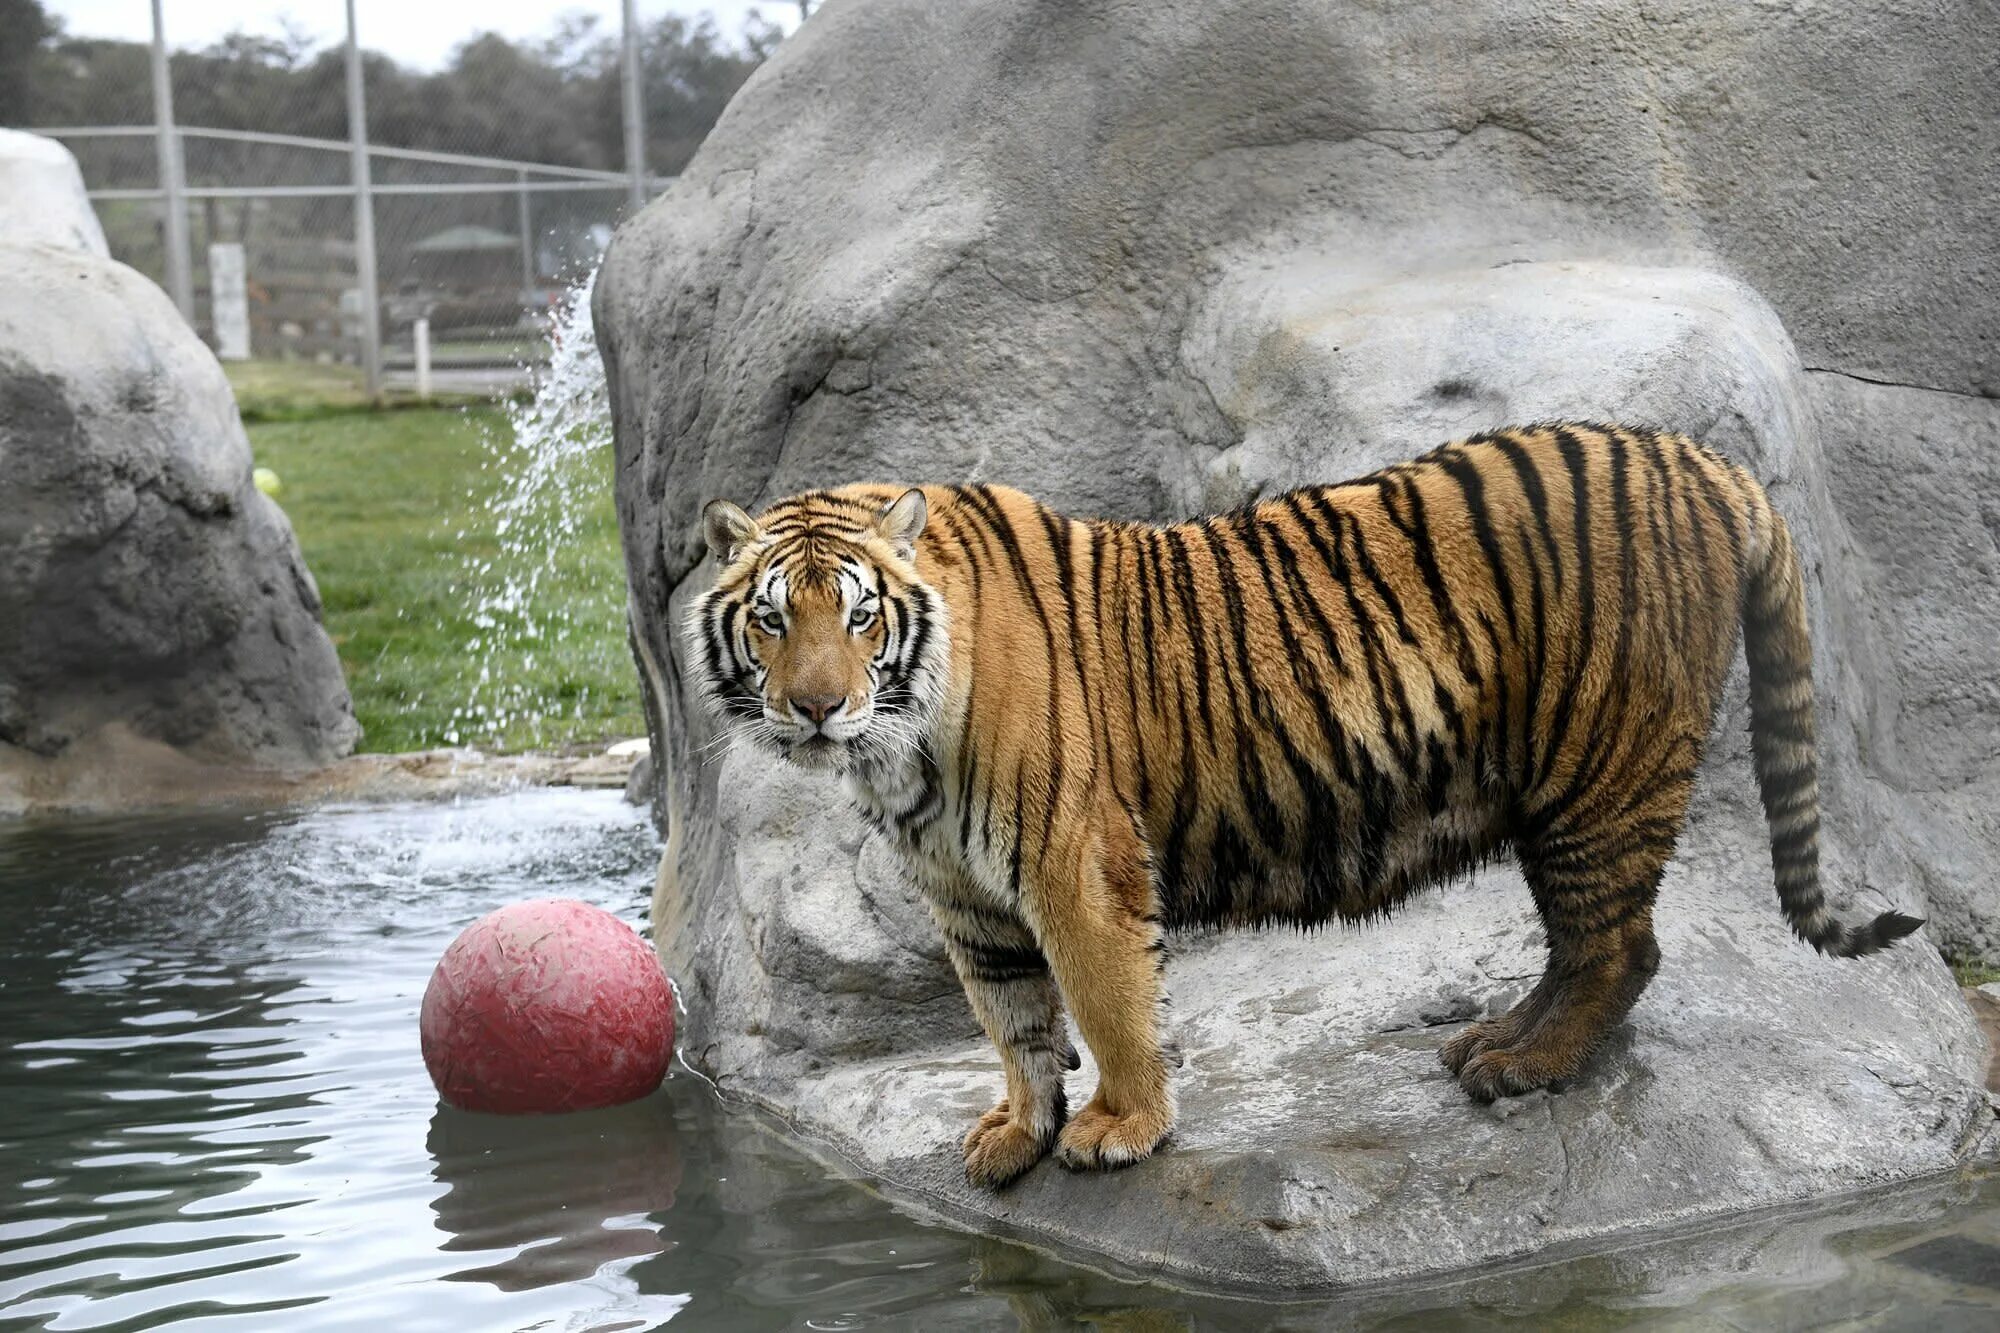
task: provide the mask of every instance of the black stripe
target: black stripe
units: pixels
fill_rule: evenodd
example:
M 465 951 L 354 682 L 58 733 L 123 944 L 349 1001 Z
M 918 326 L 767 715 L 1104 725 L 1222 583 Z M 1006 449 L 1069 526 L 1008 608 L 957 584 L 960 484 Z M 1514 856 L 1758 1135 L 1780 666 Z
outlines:
M 1613 528 L 1618 540 L 1620 567 L 1620 601 L 1613 664 L 1614 672 L 1622 672 L 1629 664 L 1631 644 L 1637 612 L 1637 563 L 1629 491 L 1630 480 L 1627 446 L 1622 434 L 1612 431 L 1607 434 L 1612 495 Z
M 956 544 L 964 554 L 963 566 L 966 570 L 972 598 L 976 603 L 980 598 L 982 577 L 980 552 L 974 550 L 968 534 L 959 517 L 951 506 L 938 506 L 934 512 L 944 528 L 948 528 Z M 980 546 L 986 545 L 982 536 Z
M 1262 559 L 1254 534 L 1260 523 L 1249 513 L 1238 513 L 1232 521 L 1218 521 L 1212 530 L 1203 528 L 1221 572 L 1221 581 L 1232 590 L 1231 615 L 1239 668 L 1249 688 L 1253 709 L 1280 749 L 1302 801 L 1309 809 L 1318 803 L 1325 783 L 1299 746 L 1272 702 L 1256 662 L 1251 658 L 1247 605 L 1244 601 L 1228 538 L 1235 535 L 1262 565 Z M 1252 746 L 1238 745 L 1246 761 L 1238 765 L 1245 772 L 1254 762 L 1256 785 L 1254 793 L 1246 793 L 1246 805 L 1266 842 L 1290 855 L 1292 851 L 1282 812 L 1269 798 L 1264 769 Z M 1266 572 L 1265 587 L 1273 593 L 1269 606 L 1288 645 L 1296 645 Z
M 1286 651 L 1294 681 L 1313 708 L 1319 723 L 1323 743 L 1330 748 L 1342 743 L 1342 729 L 1334 709 L 1325 692 L 1316 662 L 1305 648 L 1284 608 L 1288 596 L 1280 591 L 1266 547 L 1266 543 L 1285 554 L 1276 562 L 1292 600 L 1306 609 L 1325 641 L 1331 642 L 1334 633 L 1316 602 L 1310 595 L 1296 569 L 1296 555 L 1285 536 L 1282 527 L 1274 522 L 1255 522 L 1246 526 L 1252 540 L 1247 543 L 1262 575 Z
M 1742 564 L 1747 550 L 1748 514 L 1741 511 L 1741 502 L 1733 503 L 1719 490 L 1720 484 L 1709 471 L 1706 462 L 1711 460 L 1726 468 L 1728 464 L 1701 445 L 1691 445 L 1691 473 L 1701 497 L 1715 515 L 1729 544 L 1733 561 L 1741 575 L 1751 573 Z
M 1335 577 L 1335 559 L 1319 526 L 1319 521 L 1308 509 L 1300 492 L 1291 492 L 1281 498 L 1307 537 L 1328 577 Z M 1317 617 L 1333 667 L 1342 674 L 1349 674 L 1337 634 L 1322 614 Z M 1317 598 L 1308 597 L 1307 602 L 1319 611 Z
M 1676 451 L 1676 476 L 1680 484 L 1676 489 L 1687 508 L 1687 522 L 1690 538 L 1700 570 L 1702 587 L 1712 587 L 1716 571 L 1711 560 L 1707 535 L 1699 514 L 1695 512 L 1695 498 L 1689 492 L 1698 484 L 1690 474 L 1697 465 L 1691 452 L 1692 446 L 1685 437 L 1671 435 L 1669 439 Z M 1741 571 L 1731 570 L 1732 578 L 1739 576 Z
M 961 746 L 961 760 L 959 806 L 959 846 L 967 851 L 971 850 L 971 818 L 978 774 L 977 745 L 971 743 L 969 736 Z M 990 827 L 982 818 L 982 842 L 990 845 Z M 990 803 L 986 803 L 986 811 L 990 813 Z M 968 718 L 972 715 L 968 703 Z
M 1419 754 L 1414 713 L 1402 674 L 1397 670 L 1378 631 L 1375 620 L 1354 587 L 1347 556 L 1349 539 L 1358 529 L 1358 521 L 1351 513 L 1326 509 L 1333 526 L 1334 577 L 1343 594 L 1362 649 L 1372 693 L 1385 740 L 1407 779 L 1417 772 Z
M 1011 521 L 988 487 L 957 488 L 970 498 L 974 512 L 988 523 L 1001 547 L 1009 555 L 1017 579 L 1027 594 L 1043 631 L 1050 678 L 1047 685 L 1048 735 L 1052 740 L 1061 736 L 1059 693 L 1054 687 L 1057 658 L 1056 637 L 1037 585 L 1029 571 L 1019 539 Z M 1045 804 L 1044 839 L 1037 851 L 1037 863 L 1048 852 L 1058 794 L 1062 790 L 1064 769 L 1061 747 L 1053 742 L 1047 748 L 1050 772 Z M 1017 790 L 1015 875 L 1018 884 L 1022 816 Z M 1020 785 L 1020 771 L 1017 766 L 1017 789 Z
M 1518 614 L 1515 606 L 1511 578 L 1502 555 L 1485 492 L 1485 482 L 1477 464 L 1461 450 L 1445 450 L 1438 457 L 1438 465 L 1458 486 L 1480 549 L 1488 565 L 1491 579 L 1500 596 L 1501 608 L 1510 635 L 1518 638 Z
M 1657 433 L 1635 437 L 1647 463 L 1652 483 L 1645 508 L 1649 535 L 1653 548 L 1655 573 L 1654 596 L 1662 601 L 1667 630 L 1672 642 L 1692 647 L 1684 618 L 1688 613 L 1686 590 L 1680 588 L 1677 577 L 1680 563 L 1672 516 L 1672 493 Z
M 1269 786 L 1249 719 L 1261 719 L 1270 709 L 1262 694 L 1249 652 L 1247 626 L 1240 587 L 1210 520 L 1183 527 L 1191 538 L 1199 538 L 1211 561 L 1228 628 L 1217 657 L 1233 648 L 1237 669 L 1220 671 L 1230 710 L 1232 726 L 1230 737 L 1241 799 L 1266 850 L 1285 846 L 1282 821 L 1270 797 Z
M 1504 656 L 1498 633 L 1491 620 L 1482 609 L 1474 613 L 1493 655 L 1496 711 L 1500 727 L 1502 772 L 1510 776 L 1527 762 L 1528 726 L 1514 722 L 1511 685 L 1511 674 L 1506 668 Z M 1520 761 L 1514 759 L 1514 750 L 1517 743 L 1524 749 Z
M 1000 910 L 970 896 L 954 896 L 938 903 L 938 909 L 942 914 L 966 917 L 979 924 L 988 937 L 1009 936 L 1032 942 L 1032 936 L 1019 916 L 1011 912 Z
M 1168 562 L 1172 566 L 1174 587 L 1179 596 L 1182 614 L 1187 626 L 1186 637 L 1195 655 L 1194 671 L 1197 707 L 1204 733 L 1212 746 L 1215 739 L 1214 722 L 1209 690 L 1209 676 L 1205 624 L 1198 608 L 1191 567 L 1183 538 L 1176 528 L 1167 528 L 1161 534 Z
M 1126 666 L 1122 673 L 1127 693 L 1128 716 L 1133 744 L 1129 759 L 1137 781 L 1137 799 L 1141 813 L 1150 809 L 1150 776 L 1146 762 L 1147 746 L 1142 732 L 1138 685 L 1143 653 L 1133 644 L 1132 581 L 1143 587 L 1143 579 L 1127 580 L 1125 566 L 1127 531 L 1121 527 L 1107 529 L 1105 534 L 1113 539 L 1112 584 L 1119 615 L 1119 639 Z M 1107 760 L 1114 763 L 1106 727 Z M 1112 669 L 1108 655 L 1104 658 L 1108 670 Z M 1100 574 L 1097 580 L 1101 588 L 1104 580 Z
M 1547 668 L 1548 654 L 1547 621 L 1540 564 L 1534 554 L 1531 541 L 1526 531 L 1516 529 L 1524 560 L 1529 564 L 1530 619 L 1532 632 L 1530 655 L 1522 673 L 1526 680 L 1525 717 L 1526 732 L 1522 740 L 1522 767 L 1526 768 L 1534 759 L 1530 737 L 1539 729 L 1543 688 L 1548 676 Z M 1507 775 L 1517 783 L 1533 775 L 1516 770 Z
M 1153 600 L 1157 584 L 1151 556 L 1153 532 L 1142 528 L 1133 531 L 1135 567 L 1134 578 L 1138 591 L 1142 650 L 1138 664 L 1146 671 L 1148 700 L 1156 717 L 1160 711 L 1160 685 Z
M 1364 531 L 1358 516 L 1350 513 L 1347 532 L 1355 563 L 1390 613 L 1396 625 L 1398 636 L 1403 642 L 1413 647 L 1421 646 L 1407 620 L 1400 600 L 1378 569 L 1367 544 Z
M 1551 720 L 1551 727 L 1541 760 L 1535 766 L 1532 782 L 1537 789 L 1550 778 L 1576 712 L 1577 693 L 1595 647 L 1595 599 L 1588 466 L 1581 442 L 1567 426 L 1558 425 L 1553 429 L 1570 485 L 1574 551 L 1577 564 L 1577 606 L 1578 622 L 1575 646 Z
M 1562 564 L 1550 517 L 1547 491 L 1542 478 L 1538 461 L 1532 457 L 1519 439 L 1509 433 L 1494 436 L 1492 442 L 1512 466 L 1518 483 L 1528 503 L 1548 558 L 1555 596 L 1561 596 L 1563 584 Z
M 924 608 L 933 614 L 919 614 L 902 607 L 900 599 L 886 601 L 884 605 L 895 605 L 902 609 L 912 628 L 905 646 L 904 659 L 901 669 L 904 683 L 913 675 L 916 664 L 923 661 L 935 630 L 933 608 Z
M 994 945 L 949 934 L 948 939 L 963 955 L 963 964 L 967 974 L 982 982 L 997 984 L 1047 976 L 1048 966 L 1042 952 L 1031 946 Z
M 1422 497 L 1417 487 L 1406 477 L 1388 472 L 1375 483 L 1384 512 L 1406 537 L 1430 598 L 1435 616 L 1456 647 L 1458 667 L 1469 684 L 1478 685 L 1484 683 L 1472 650 L 1470 634 L 1460 618 L 1436 560 Z M 1406 523 L 1396 512 L 1389 498 L 1393 483 L 1410 508 L 1410 518 Z
M 1068 659 L 1077 688 L 1077 704 L 1083 711 L 1093 737 L 1086 782 L 1095 776 L 1100 750 L 1095 741 L 1101 710 L 1100 701 L 1096 700 L 1088 683 L 1076 583 L 1077 574 L 1072 546 L 1077 524 L 1045 507 L 1036 505 L 1057 566 L 1058 590 L 1063 602 L 1070 633 Z M 1056 803 L 1052 790 L 1048 814 L 1051 830 Z M 1055 724 L 1060 714 L 1052 697 L 1051 722 Z M 1053 697 L 1056 692 L 1052 679 L 1049 683 Z M 1059 736 L 1062 732 L 1052 730 L 1051 736 Z
M 1024 842 L 1023 801 L 1024 797 L 1023 764 L 1017 762 L 1015 767 L 1014 838 L 1010 858 L 1010 889 L 1016 901 L 1020 898 Z

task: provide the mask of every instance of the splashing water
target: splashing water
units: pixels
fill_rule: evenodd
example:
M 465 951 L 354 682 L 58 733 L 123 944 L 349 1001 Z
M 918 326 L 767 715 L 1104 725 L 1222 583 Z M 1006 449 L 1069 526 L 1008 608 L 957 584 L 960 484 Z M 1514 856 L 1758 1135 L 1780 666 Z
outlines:
M 454 710 L 443 739 L 452 744 L 494 744 L 503 736 L 533 745 L 546 740 L 545 724 L 582 718 L 602 703 L 588 683 L 549 678 L 540 670 L 573 658 L 576 645 L 603 656 L 615 648 L 618 661 L 602 663 L 614 677 L 630 677 L 621 634 L 605 632 L 607 624 L 623 625 L 623 577 L 616 571 L 576 569 L 579 533 L 608 490 L 611 431 L 607 389 L 590 314 L 594 269 L 561 302 L 551 329 L 549 365 L 536 376 L 533 398 L 506 408 L 506 430 L 491 436 L 480 471 L 501 474 L 498 498 L 482 501 L 496 521 L 497 553 L 467 555 L 462 582 L 478 633 L 467 646 L 471 664 L 467 700 Z M 494 658 L 504 651 L 516 665 L 502 680 L 494 671 Z

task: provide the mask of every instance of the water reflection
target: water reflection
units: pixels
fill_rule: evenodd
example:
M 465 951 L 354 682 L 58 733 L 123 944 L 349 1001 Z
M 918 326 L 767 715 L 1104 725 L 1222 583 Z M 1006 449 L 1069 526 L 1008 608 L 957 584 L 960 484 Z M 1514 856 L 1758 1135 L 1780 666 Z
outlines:
M 679 1132 L 668 1096 L 660 1095 L 623 1106 L 560 1116 L 515 1118 L 466 1113 L 441 1105 L 432 1118 L 425 1146 L 434 1160 L 432 1177 L 445 1188 L 430 1203 L 446 1252 L 500 1253 L 501 1259 L 447 1275 L 456 1280 L 483 1281 L 507 1292 L 587 1279 L 608 1263 L 656 1254 L 674 1243 L 661 1235 L 661 1215 L 672 1211 L 682 1175 Z

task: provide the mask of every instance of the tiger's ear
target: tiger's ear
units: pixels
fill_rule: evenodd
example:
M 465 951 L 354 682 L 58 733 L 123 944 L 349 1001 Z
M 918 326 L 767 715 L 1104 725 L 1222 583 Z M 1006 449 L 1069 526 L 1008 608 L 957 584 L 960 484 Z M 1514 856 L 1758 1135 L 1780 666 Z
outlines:
M 732 562 L 743 547 L 762 533 L 756 522 L 741 508 L 728 500 L 718 499 L 708 503 L 703 510 L 704 532 L 708 548 L 720 564 L 726 565 Z
M 928 513 L 927 502 L 922 490 L 911 488 L 882 510 L 874 523 L 877 530 L 905 560 L 912 558 L 916 540 L 926 524 Z

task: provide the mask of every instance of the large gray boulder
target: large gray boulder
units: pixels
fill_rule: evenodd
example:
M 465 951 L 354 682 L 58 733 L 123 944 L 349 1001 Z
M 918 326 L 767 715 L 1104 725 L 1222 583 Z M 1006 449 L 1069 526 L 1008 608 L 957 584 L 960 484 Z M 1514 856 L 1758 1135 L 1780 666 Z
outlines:
M 100 224 L 90 204 L 76 159 L 56 140 L 20 131 L 0 128 L 0 243 L 19 244 L 38 242 L 108 257 L 109 252 Z
M 619 234 L 598 283 L 596 314 L 616 415 L 618 495 L 668 843 L 655 929 L 690 1001 L 685 1052 L 699 1067 L 930 1207 L 1094 1250 L 1142 1270 L 1227 1282 L 1346 1283 L 1455 1266 L 1952 1169 L 1990 1140 L 1978 1035 L 1926 938 L 1861 964 L 1817 959 L 1778 920 L 1747 754 L 1740 668 L 1660 910 L 1664 967 L 1619 1043 L 1571 1091 L 1478 1109 L 1435 1061 L 1453 1024 L 1516 998 L 1540 966 L 1531 905 L 1516 875 L 1496 870 L 1368 930 L 1200 940 L 1167 973 L 1184 1049 L 1182 1131 L 1168 1154 L 1113 1178 L 1071 1178 L 1048 1166 L 997 1197 L 963 1186 L 955 1140 L 999 1085 L 918 904 L 829 784 L 711 748 L 712 729 L 684 695 L 673 626 L 708 577 L 697 513 L 715 495 L 753 506 L 809 485 L 861 480 L 1005 480 L 1079 513 L 1174 517 L 1296 482 L 1342 478 L 1481 427 L 1558 415 L 1639 419 L 1700 434 L 1764 478 L 1805 548 L 1816 638 L 1829 884 L 1853 913 L 1892 904 L 1934 915 L 1933 944 L 2000 951 L 2000 700 L 1990 670 L 2000 624 L 1991 512 L 2000 311 L 1975 295 L 2000 256 L 2000 200 L 1980 185 L 1999 36 L 1968 13 L 1891 6 L 1413 5 L 1163 3 L 1134 10 L 1015 2 L 941 8 L 904 0 L 833 0 L 750 82 L 672 192 Z
M 150 804 L 223 773 L 297 774 L 350 751 L 358 732 L 336 654 L 320 623 L 318 594 L 284 514 L 252 485 L 250 450 L 221 367 L 156 286 L 93 247 L 0 236 L 0 811 Z

